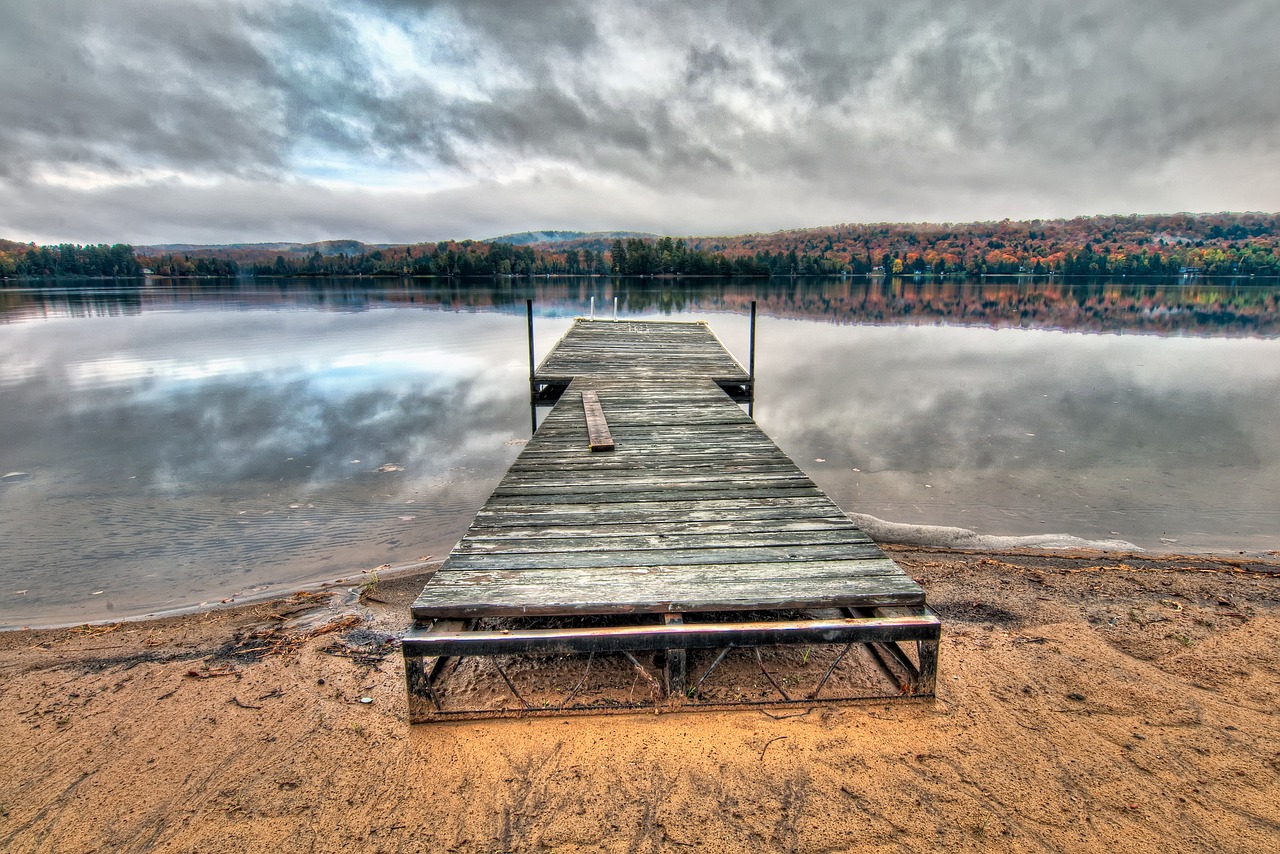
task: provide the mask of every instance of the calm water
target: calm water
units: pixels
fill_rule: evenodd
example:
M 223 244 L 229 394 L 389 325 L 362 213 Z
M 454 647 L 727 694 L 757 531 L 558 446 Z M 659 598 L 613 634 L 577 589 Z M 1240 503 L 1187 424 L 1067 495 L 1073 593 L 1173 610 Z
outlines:
M 0 290 L 0 626 L 63 623 L 138 615 L 261 593 L 445 555 L 529 436 L 525 296 L 536 298 L 536 347 L 539 359 L 596 294 L 598 315 L 610 316 L 615 295 L 623 316 L 703 319 L 746 362 L 749 302 L 759 300 L 757 421 L 843 508 L 901 522 L 961 526 L 992 534 L 1068 533 L 1167 551 L 1260 551 L 1280 548 L 1280 334 L 1276 286 L 877 282 L 832 280 L 737 285 L 553 280 L 439 289 L 419 285 L 229 286 L 211 289 L 155 281 L 142 289 Z

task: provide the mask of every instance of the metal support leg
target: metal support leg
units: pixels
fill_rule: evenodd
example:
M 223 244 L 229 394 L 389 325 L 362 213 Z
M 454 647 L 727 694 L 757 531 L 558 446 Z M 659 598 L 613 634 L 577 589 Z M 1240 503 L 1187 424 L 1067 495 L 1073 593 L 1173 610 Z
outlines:
M 405 654 L 404 658 L 408 706 L 408 718 L 410 723 L 421 723 L 429 720 L 433 709 L 432 697 L 431 674 L 426 668 L 426 657 Z
M 666 689 L 669 697 L 685 697 L 687 681 L 687 653 L 684 648 L 666 650 L 665 672 L 666 676 Z M 664 623 L 669 624 L 683 624 L 683 618 L 681 614 L 664 614 Z
M 919 663 L 918 674 L 912 687 L 915 695 L 935 695 L 940 642 L 936 640 L 927 640 L 918 642 L 918 655 Z

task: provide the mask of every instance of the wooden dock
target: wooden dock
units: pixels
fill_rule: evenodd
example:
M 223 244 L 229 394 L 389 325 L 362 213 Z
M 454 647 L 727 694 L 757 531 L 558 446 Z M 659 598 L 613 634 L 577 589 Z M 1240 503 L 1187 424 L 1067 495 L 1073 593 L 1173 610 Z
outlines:
M 620 655 L 663 690 L 635 704 L 699 705 L 700 687 L 730 649 L 752 648 L 778 696 L 748 699 L 770 705 L 798 701 L 764 667 L 760 645 L 819 644 L 833 649 L 820 692 L 853 645 L 864 645 L 892 677 L 890 694 L 933 695 L 940 622 L 926 609 L 924 591 L 895 564 L 767 437 L 736 402 L 753 394 L 753 381 L 704 324 L 578 320 L 530 378 L 533 398 L 559 400 L 411 608 L 416 627 L 403 640 L 411 721 L 496 712 L 443 704 L 439 683 L 448 660 L 487 655 L 519 704 L 495 710 L 508 713 L 603 711 L 627 706 L 614 698 L 593 702 L 579 690 L 558 702 L 531 703 L 501 667 L 506 656 L 567 656 Z M 689 669 L 688 650 L 724 650 L 699 679 Z M 634 654 L 658 650 L 664 658 L 656 676 Z M 914 640 L 914 657 L 897 646 Z M 721 695 L 709 705 L 733 705 Z M 603 425 L 609 444 L 597 438 Z
M 633 321 L 593 321 L 580 319 L 538 367 L 531 378 L 532 394 L 535 400 L 556 400 L 576 377 L 609 377 L 659 381 L 673 390 L 682 379 L 710 380 L 735 401 L 743 402 L 751 398 L 754 378 L 728 353 L 706 324 Z

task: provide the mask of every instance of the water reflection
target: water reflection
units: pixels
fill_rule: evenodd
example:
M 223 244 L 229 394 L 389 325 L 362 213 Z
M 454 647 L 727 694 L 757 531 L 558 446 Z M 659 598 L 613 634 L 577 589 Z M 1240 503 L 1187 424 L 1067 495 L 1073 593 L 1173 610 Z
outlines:
M 1280 415 L 1280 341 L 1068 335 L 1064 333 L 904 327 L 839 329 L 772 320 L 761 327 L 760 389 L 756 420 L 843 506 L 895 521 L 959 526 L 997 534 L 1071 533 L 1091 539 L 1119 537 L 1152 549 L 1274 549 L 1280 501 L 1272 487 L 1280 473 L 1280 441 L 1269 427 Z M 778 340 L 804 341 L 804 348 L 775 345 Z
M 38 318 L 127 315 L 150 311 L 218 308 L 228 310 L 295 308 L 340 311 L 412 306 L 450 310 L 477 310 L 519 313 L 526 298 L 536 298 L 541 314 L 585 313 L 593 295 L 602 317 L 610 313 L 615 298 L 626 315 L 720 312 L 745 313 L 753 299 L 767 316 L 851 324 L 896 325 L 955 325 L 1101 332 L 1238 337 L 1280 337 L 1280 283 L 1273 280 L 1081 280 L 1010 278 L 992 280 L 810 277 L 792 280 L 623 279 L 570 277 L 525 280 L 506 278 L 447 281 L 425 280 L 333 279 L 301 284 L 291 280 L 226 281 L 150 280 L 147 284 L 122 289 L 87 280 L 81 287 L 0 291 L 0 322 Z
M 763 427 L 845 508 L 899 521 L 958 525 L 996 534 L 1067 532 L 1095 539 L 1118 535 L 1149 548 L 1275 549 L 1280 407 L 1280 340 L 1276 340 L 1276 289 L 1238 291 L 1114 283 L 1028 287 L 1008 284 L 823 281 L 757 283 L 564 279 L 528 283 L 506 280 L 442 286 L 352 281 L 322 286 L 222 284 L 0 291 L 0 476 L 0 604 L 2 625 L 76 621 L 137 614 L 442 554 L 451 547 L 528 435 L 524 299 L 537 299 L 537 354 L 543 354 L 593 296 L 606 317 L 616 296 L 624 316 L 707 318 L 731 350 L 746 358 L 748 303 L 761 303 L 757 416 Z M 1090 335 L 1020 328 L 1060 326 L 1160 334 Z
M 523 323 L 516 316 L 380 311 L 352 315 L 314 312 L 154 312 L 126 318 L 66 317 L 8 327 L 3 338 L 6 362 L 21 365 L 3 376 L 0 429 L 7 438 L 0 467 L 30 475 L 0 487 L 0 541 L 5 542 L 3 624 L 85 619 L 152 611 L 446 552 L 515 454 L 527 418 Z

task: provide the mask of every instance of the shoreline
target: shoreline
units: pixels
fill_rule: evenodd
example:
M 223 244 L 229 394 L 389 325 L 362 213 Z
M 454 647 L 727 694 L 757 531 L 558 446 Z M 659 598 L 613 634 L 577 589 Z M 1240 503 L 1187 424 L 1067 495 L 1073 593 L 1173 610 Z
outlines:
M 404 576 L 422 577 L 423 581 L 440 566 L 444 559 L 434 559 L 396 565 L 383 569 L 361 570 L 328 579 L 287 586 L 282 584 L 276 589 L 260 591 L 242 596 L 233 596 L 221 601 L 189 605 L 143 614 L 97 620 L 8 626 L 0 625 L 0 634 L 17 631 L 41 631 L 162 620 L 222 611 L 286 599 L 295 594 L 331 592 L 340 596 L 344 590 L 348 598 L 354 600 L 362 588 L 383 578 L 398 579 Z
M 0 847 L 9 850 L 233 850 L 678 851 L 697 846 L 727 851 L 888 849 L 919 851 L 1129 850 L 1158 852 L 1268 850 L 1280 839 L 1280 560 L 1045 551 L 979 552 L 888 546 L 885 550 L 922 584 L 944 623 L 937 698 L 933 703 L 815 704 L 785 717 L 751 710 L 407 724 L 396 633 L 403 630 L 424 573 L 382 577 L 353 602 L 332 593 L 307 593 L 162 619 L 0 633 L 0 742 L 8 772 L 0 781 Z
M 898 523 L 863 514 L 849 513 L 849 518 L 887 552 L 916 549 L 958 554 L 1055 555 L 1094 554 L 1113 562 L 1195 561 L 1249 565 L 1264 573 L 1280 573 L 1280 550 L 1257 552 L 1153 552 L 1121 540 L 1089 540 L 1068 534 L 1006 535 L 985 535 L 966 528 Z M 380 578 L 397 578 L 406 574 L 426 577 L 443 563 L 443 557 L 383 567 L 353 570 L 335 577 L 261 591 L 243 596 L 232 596 L 222 601 L 187 605 L 161 611 L 122 617 L 0 626 L 0 633 L 30 630 L 46 630 L 136 622 L 212 612 L 284 598 L 295 592 L 309 593 L 345 589 L 349 597 L 357 595 L 362 587 Z

